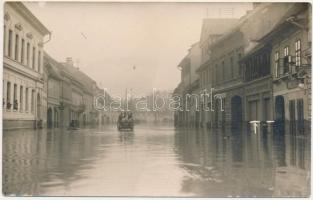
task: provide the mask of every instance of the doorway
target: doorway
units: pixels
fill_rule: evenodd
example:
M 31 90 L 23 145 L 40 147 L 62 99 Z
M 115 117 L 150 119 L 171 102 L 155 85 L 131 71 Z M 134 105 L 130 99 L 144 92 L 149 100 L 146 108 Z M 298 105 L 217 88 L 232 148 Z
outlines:
M 232 128 L 240 128 L 242 123 L 242 99 L 241 97 L 236 95 L 237 96 L 232 97 L 231 102 L 231 124 Z

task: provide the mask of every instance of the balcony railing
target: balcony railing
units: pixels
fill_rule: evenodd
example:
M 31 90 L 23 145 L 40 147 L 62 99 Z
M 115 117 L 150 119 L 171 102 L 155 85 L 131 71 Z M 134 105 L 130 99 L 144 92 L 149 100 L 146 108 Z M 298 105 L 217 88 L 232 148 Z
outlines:
M 302 71 L 311 67 L 310 63 L 309 65 L 301 63 L 299 66 L 297 66 L 294 60 L 295 60 L 295 57 L 290 56 L 286 56 L 286 57 L 279 59 L 278 65 L 276 70 L 274 79 L 279 79 L 288 77 L 292 76 L 295 78 L 303 78 L 299 76 L 304 73 Z

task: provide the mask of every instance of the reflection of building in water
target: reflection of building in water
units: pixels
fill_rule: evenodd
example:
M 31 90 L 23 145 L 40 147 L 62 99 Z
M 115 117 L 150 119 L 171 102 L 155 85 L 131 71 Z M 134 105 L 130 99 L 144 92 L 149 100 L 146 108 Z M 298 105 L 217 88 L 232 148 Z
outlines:
M 251 135 L 240 132 L 224 132 L 219 130 L 211 131 L 208 133 L 202 131 L 196 132 L 189 132 L 183 129 L 182 132 L 177 132 L 176 136 L 177 150 L 183 163 L 191 163 L 180 166 L 190 173 L 186 177 L 181 190 L 188 190 L 184 192 L 200 195 L 214 197 L 225 197 L 229 195 L 234 196 L 271 196 L 272 191 L 267 188 L 273 187 L 273 181 L 272 177 L 273 171 L 271 164 L 272 160 L 271 145 L 271 139 L 267 138 L 265 139 L 261 138 L 257 135 Z
M 43 130 L 35 132 L 33 131 L 12 131 L 4 134 L 3 141 L 3 193 L 7 195 L 11 194 L 18 195 L 43 195 L 45 191 L 50 186 L 68 187 L 69 183 L 83 177 L 79 172 L 81 169 L 85 168 L 94 161 L 94 156 L 102 156 L 102 152 L 96 151 L 96 147 L 100 144 L 110 142 L 98 137 L 87 137 L 77 132 L 74 135 L 68 132 L 62 132 L 53 130 Z M 88 162 L 83 161 L 88 158 Z
M 18 195 L 23 194 L 33 194 L 39 192 L 40 186 L 40 181 L 37 176 L 46 168 L 46 151 L 45 146 L 46 134 L 42 134 L 42 132 L 29 132 L 27 131 L 21 134 L 12 132 L 4 135 L 3 140 L 3 190 L 4 194 L 14 194 Z
M 214 130 L 207 132 L 200 130 L 196 131 L 180 130 L 176 130 L 175 141 L 176 151 L 181 162 L 181 167 L 185 169 L 187 173 L 182 185 L 182 191 L 192 195 L 198 195 L 214 197 L 237 196 L 243 197 L 248 196 L 267 197 L 283 195 L 296 196 L 305 196 L 309 195 L 309 181 L 307 177 L 309 176 L 310 154 L 309 140 L 301 139 L 294 140 L 289 134 L 273 138 L 273 135 L 266 133 L 252 134 L 248 133 L 244 130 L 231 132 L 229 131 Z M 296 182 L 292 183 L 290 177 L 294 177 Z M 300 144 L 305 141 L 307 144 Z M 298 141 L 295 143 L 291 142 Z
M 275 141 L 276 145 L 278 142 L 280 148 L 275 149 L 276 156 L 275 171 L 275 190 L 273 196 L 282 197 L 282 196 L 303 197 L 307 197 L 310 193 L 310 165 L 311 161 L 310 150 L 310 141 L 308 138 L 295 136 L 295 134 L 288 131 L 284 136 L 276 137 Z

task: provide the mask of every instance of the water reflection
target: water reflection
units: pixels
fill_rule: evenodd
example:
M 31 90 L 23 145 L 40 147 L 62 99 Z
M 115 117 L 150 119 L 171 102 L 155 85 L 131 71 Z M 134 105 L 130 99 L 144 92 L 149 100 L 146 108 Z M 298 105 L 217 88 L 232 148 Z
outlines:
M 257 135 L 246 130 L 228 130 L 224 131 L 218 130 L 206 131 L 200 132 L 192 130 L 177 130 L 175 137 L 175 141 L 176 151 L 181 161 L 180 166 L 189 172 L 182 183 L 182 191 L 190 193 L 196 196 L 222 197 L 233 196 L 249 197 L 253 196 L 262 197 L 270 197 L 274 196 L 285 197 L 295 196 L 300 197 L 308 196 L 310 193 L 310 139 L 307 133 L 305 137 L 300 137 L 291 132 L 282 132 L 282 130 L 290 130 L 285 128 L 281 128 L 273 134 L 266 131 L 260 131 Z
M 35 131 L 29 130 L 4 132 L 3 139 L 3 194 L 30 195 L 92 195 L 109 196 L 113 195 L 126 196 L 186 196 L 219 197 L 235 196 L 248 197 L 270 197 L 274 196 L 283 197 L 304 197 L 310 195 L 310 133 L 299 134 L 292 126 L 277 128 L 270 132 L 262 130 L 255 134 L 246 129 L 225 130 L 215 129 L 210 130 L 200 129 L 175 129 L 170 126 L 154 126 L 137 126 L 134 131 L 118 132 L 115 127 L 104 127 L 97 129 L 83 129 L 78 131 L 46 130 Z
M 45 187 L 58 186 L 66 187 L 68 183 L 84 177 L 76 173 L 77 170 L 87 168 L 94 159 L 95 151 L 95 147 L 103 142 L 96 137 L 89 137 L 79 132 L 74 132 L 76 133 L 55 129 L 57 130 L 39 131 L 28 130 L 26 131 L 12 131 L 4 133 L 3 142 L 3 190 L 4 194 L 26 195 L 38 194 L 42 194 Z
M 121 143 L 126 144 L 133 144 L 134 138 L 134 132 L 132 131 L 121 131 L 117 134 L 119 134 L 119 139 Z

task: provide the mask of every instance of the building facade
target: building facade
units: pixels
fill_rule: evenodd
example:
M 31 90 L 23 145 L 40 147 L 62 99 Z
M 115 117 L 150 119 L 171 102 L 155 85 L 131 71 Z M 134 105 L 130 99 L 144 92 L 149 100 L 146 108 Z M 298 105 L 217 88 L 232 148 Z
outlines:
M 250 19 L 251 23 L 246 23 L 241 27 L 249 42 L 245 47 L 245 55 L 241 61 L 243 72 L 243 76 L 245 91 L 245 121 L 255 121 L 270 122 L 274 120 L 274 114 L 273 110 L 274 106 L 273 89 L 273 70 L 272 61 L 274 58 L 272 52 L 272 46 L 268 43 L 262 42 L 261 38 L 273 32 L 277 29 L 277 25 L 283 20 L 285 20 L 288 13 L 293 12 L 295 3 L 283 3 L 281 4 L 269 3 L 259 4 L 252 13 Z
M 46 122 L 46 113 L 47 97 L 44 80 L 43 59 L 43 48 L 45 41 L 45 36 L 50 34 L 49 30 L 20 2 L 6 2 L 4 5 L 4 47 L 3 90 L 3 125 L 4 129 L 19 128 L 31 128 L 42 127 Z
M 104 93 L 104 91 L 97 86 L 95 81 L 90 78 L 76 67 L 74 65 L 71 58 L 67 58 L 66 62 L 62 63 L 55 60 L 45 53 L 45 68 L 47 72 L 47 86 L 48 97 L 47 120 L 48 128 L 66 128 L 74 126 L 77 127 L 83 127 L 93 125 L 99 125 L 101 122 L 103 113 L 95 109 L 94 100 L 95 97 Z
M 306 3 L 295 3 L 290 5 L 292 9 L 291 8 L 273 31 L 263 37 L 260 41 L 265 44 L 270 45 L 271 49 L 271 57 L 273 93 L 273 99 L 274 103 L 273 116 L 276 121 L 282 123 L 286 121 L 292 129 L 296 129 L 298 134 L 304 133 L 305 129 L 310 130 L 311 110 L 311 6 Z
M 229 126 L 232 120 L 241 123 L 243 116 L 243 104 L 244 92 L 242 86 L 242 73 L 239 62 L 243 53 L 245 42 L 243 35 L 240 29 L 236 29 L 227 34 L 226 34 L 210 46 L 212 51 L 211 60 L 208 68 L 209 72 L 209 81 L 210 85 L 214 90 L 213 92 L 214 98 L 212 98 L 213 102 L 209 102 L 213 109 L 214 110 L 210 110 L 210 119 L 209 123 L 211 127 L 222 127 Z
M 201 49 L 201 64 L 197 70 L 199 78 L 199 94 L 208 93 L 212 97 L 206 96 L 200 100 L 200 123 L 203 127 L 222 128 L 226 127 L 239 128 L 248 122 L 255 121 L 270 123 L 290 122 L 291 128 L 295 128 L 301 132 L 309 127 L 311 115 L 311 5 L 304 3 L 253 3 L 253 8 L 238 20 L 233 20 L 228 23 L 224 20 L 222 24 L 227 24 L 222 31 L 214 24 L 214 20 L 206 20 L 203 26 L 199 45 Z M 184 97 L 186 91 L 190 92 L 185 86 L 184 81 L 188 75 L 188 71 L 190 63 L 183 62 L 182 75 L 182 80 L 174 93 Z M 184 108 L 183 111 L 175 112 L 176 124 L 181 120 L 186 124 L 194 119 L 188 118 Z M 218 18 L 216 23 L 221 23 Z
M 200 124 L 200 99 L 194 95 L 198 95 L 199 91 L 199 77 L 196 70 L 198 69 L 201 63 L 201 49 L 198 41 L 192 45 L 188 51 L 188 53 L 181 61 L 178 66 L 178 68 L 181 72 L 181 81 L 178 88 L 175 90 L 173 95 L 180 99 L 181 103 L 181 110 L 177 110 L 175 113 L 175 117 L 174 121 L 177 126 L 194 126 L 198 127 Z
M 269 47 L 257 41 L 271 31 L 280 21 L 293 6 L 289 4 L 262 3 L 264 4 L 256 4 L 253 9 L 240 19 L 237 25 L 212 45 L 211 46 L 213 52 L 212 59 L 212 73 L 216 80 L 212 77 L 215 94 L 222 95 L 221 104 L 216 99 L 214 103 L 215 107 L 212 123 L 214 127 L 221 127 L 230 126 L 234 128 L 241 126 L 244 123 L 250 121 L 273 121 L 272 79 L 270 62 L 271 54 L 270 47 Z
M 246 55 L 244 57 L 241 61 L 243 72 L 244 92 L 245 96 L 245 100 L 244 104 L 246 108 L 244 114 L 245 114 L 244 121 L 262 121 L 264 122 L 273 120 L 273 101 L 271 68 L 270 57 L 271 53 L 271 49 L 267 46 L 260 45 L 251 51 Z
M 212 45 L 219 39 L 230 29 L 238 23 L 238 19 L 223 19 L 217 18 L 219 19 L 204 19 L 203 21 L 200 40 L 199 44 L 201 49 L 201 60 L 200 67 L 198 67 L 197 71 L 199 78 L 199 94 L 210 93 L 214 83 L 216 79 L 214 73 L 212 65 L 212 55 L 217 54 L 212 49 Z M 205 95 L 203 96 L 205 97 L 200 99 L 200 127 L 212 127 L 212 111 L 208 109 L 211 108 L 211 98 Z
M 60 72 L 58 68 L 59 63 L 52 58 L 46 53 L 44 55 L 44 70 L 46 75 L 44 79 L 47 85 L 46 89 L 47 93 L 47 128 L 57 128 L 61 126 L 60 123 L 60 118 L 61 94 L 61 90 L 62 78 Z

